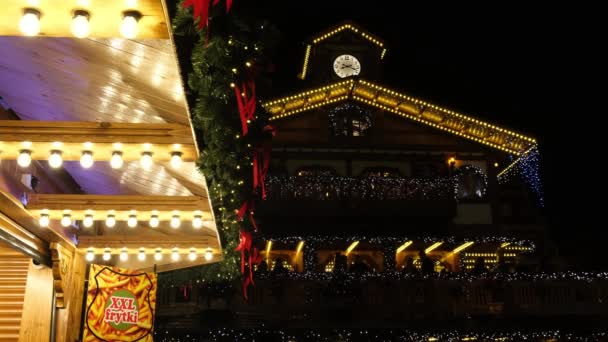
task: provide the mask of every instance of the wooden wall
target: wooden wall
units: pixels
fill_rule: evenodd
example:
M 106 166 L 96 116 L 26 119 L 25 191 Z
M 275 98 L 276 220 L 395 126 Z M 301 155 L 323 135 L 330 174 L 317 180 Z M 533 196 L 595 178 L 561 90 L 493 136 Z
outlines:
M 64 284 L 67 284 L 64 289 L 64 308 L 56 308 L 56 342 L 72 342 L 78 340 L 80 336 L 80 325 L 84 291 L 84 285 L 86 270 L 86 263 L 83 253 L 76 251 L 72 260 L 71 270 Z
M 28 271 L 27 282 L 24 300 L 19 339 L 20 342 L 34 342 L 49 341 L 51 332 L 51 322 L 53 287 L 53 277 L 51 268 L 43 266 L 36 266 L 31 262 Z

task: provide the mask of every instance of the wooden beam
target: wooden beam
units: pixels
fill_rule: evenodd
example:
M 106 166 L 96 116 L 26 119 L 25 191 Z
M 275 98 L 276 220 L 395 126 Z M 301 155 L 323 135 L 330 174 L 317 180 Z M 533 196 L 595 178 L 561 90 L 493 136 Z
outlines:
M 129 254 L 137 254 L 140 247 L 146 248 L 146 253 L 153 253 L 156 248 L 163 248 L 163 254 L 169 254 L 173 248 L 177 247 L 180 253 L 185 254 L 189 252 L 190 248 L 195 248 L 199 253 L 210 247 L 214 253 L 219 252 L 221 249 L 217 235 L 213 234 L 197 235 L 169 235 L 149 234 L 143 235 L 114 235 L 92 236 L 79 236 L 78 248 L 85 253 L 89 248 L 93 248 L 97 254 L 103 253 L 105 248 L 110 248 L 112 254 L 118 254 L 123 247 L 127 248 Z
M 121 24 L 123 11 L 132 9 L 140 12 L 142 16 L 138 23 L 137 39 L 169 39 L 168 22 L 164 13 L 162 0 L 143 0 L 131 1 L 135 5 L 129 6 L 130 1 L 120 0 L 86 1 L 87 6 L 78 6 L 76 1 L 49 0 L 43 1 L 2 0 L 3 10 L 0 14 L 0 35 L 21 36 L 22 34 L 19 29 L 19 21 L 22 16 L 24 7 L 34 7 L 42 13 L 40 20 L 41 29 L 40 36 L 55 37 L 74 37 L 69 29 L 74 9 L 84 9 L 90 13 L 90 37 L 103 38 L 122 37 L 119 30 Z M 32 6 L 27 4 L 35 2 L 36 6 Z
M 179 211 L 182 220 L 191 220 L 194 212 L 200 212 L 204 221 L 212 219 L 208 199 L 197 196 L 153 196 L 131 195 L 84 195 L 62 194 L 32 194 L 26 208 L 38 218 L 43 211 L 47 211 L 51 219 L 61 219 L 65 210 L 70 210 L 73 219 L 83 219 L 88 212 L 97 220 L 105 220 L 109 210 L 113 211 L 117 220 L 126 220 L 133 209 L 140 220 L 144 216 L 147 220 L 154 210 L 161 221 L 170 220 L 173 215 L 173 211 Z
M 152 159 L 158 161 L 170 161 L 172 152 L 177 151 L 181 152 L 183 161 L 193 161 L 197 159 L 198 155 L 190 127 L 185 125 L 165 123 L 161 124 L 139 123 L 78 122 L 56 122 L 34 121 L 0 120 L 0 149 L 2 159 L 13 160 L 17 158 L 21 150 L 26 149 L 31 151 L 32 160 L 47 160 L 51 150 L 61 150 L 63 160 L 80 160 L 82 151 L 89 150 L 93 152 L 94 159 L 100 161 L 109 161 L 112 156 L 112 152 L 117 150 L 123 153 L 123 160 L 128 161 L 139 160 L 143 151 L 152 152 Z

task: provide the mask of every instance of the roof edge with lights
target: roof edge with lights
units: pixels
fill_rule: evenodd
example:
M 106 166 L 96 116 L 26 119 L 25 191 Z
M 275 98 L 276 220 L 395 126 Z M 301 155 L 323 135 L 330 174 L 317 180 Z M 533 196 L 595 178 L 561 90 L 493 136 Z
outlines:
M 306 111 L 349 99 L 364 103 L 370 106 L 376 107 L 420 123 L 508 153 L 520 156 L 536 145 L 536 139 L 450 110 L 361 79 L 351 79 L 333 83 L 314 89 L 303 91 L 293 95 L 269 101 L 261 105 L 271 114 L 270 120 L 277 120 Z

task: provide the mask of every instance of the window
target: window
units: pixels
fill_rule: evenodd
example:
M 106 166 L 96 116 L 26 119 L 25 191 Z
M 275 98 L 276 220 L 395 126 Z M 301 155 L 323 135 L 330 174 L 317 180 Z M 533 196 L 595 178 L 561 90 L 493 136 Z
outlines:
M 330 128 L 334 136 L 367 136 L 372 125 L 371 114 L 357 105 L 349 103 L 332 108 L 329 113 Z
M 483 171 L 476 167 L 471 165 L 463 165 L 456 171 L 457 197 L 459 199 L 480 199 L 485 197 L 487 186 L 487 179 Z
M 309 166 L 305 166 L 300 168 L 296 171 L 296 176 L 309 177 L 317 177 L 321 176 L 322 177 L 334 176 L 338 173 L 332 168 L 327 166 L 317 165 L 313 165 Z
M 374 167 L 372 168 L 368 168 L 363 171 L 362 176 L 363 177 L 368 177 L 389 178 L 397 178 L 401 177 L 401 173 L 400 172 L 397 168 L 379 167 Z

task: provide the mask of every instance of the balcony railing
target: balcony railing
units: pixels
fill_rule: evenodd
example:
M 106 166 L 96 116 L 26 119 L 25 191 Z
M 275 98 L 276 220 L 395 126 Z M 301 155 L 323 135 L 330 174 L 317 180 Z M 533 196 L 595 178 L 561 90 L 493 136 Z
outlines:
M 266 176 L 266 183 L 268 198 L 276 200 L 399 200 L 451 200 L 455 198 L 453 179 L 447 177 L 431 178 L 427 179 L 419 178 L 398 178 L 364 177 L 320 176 L 313 177 L 307 176 L 271 176 Z

